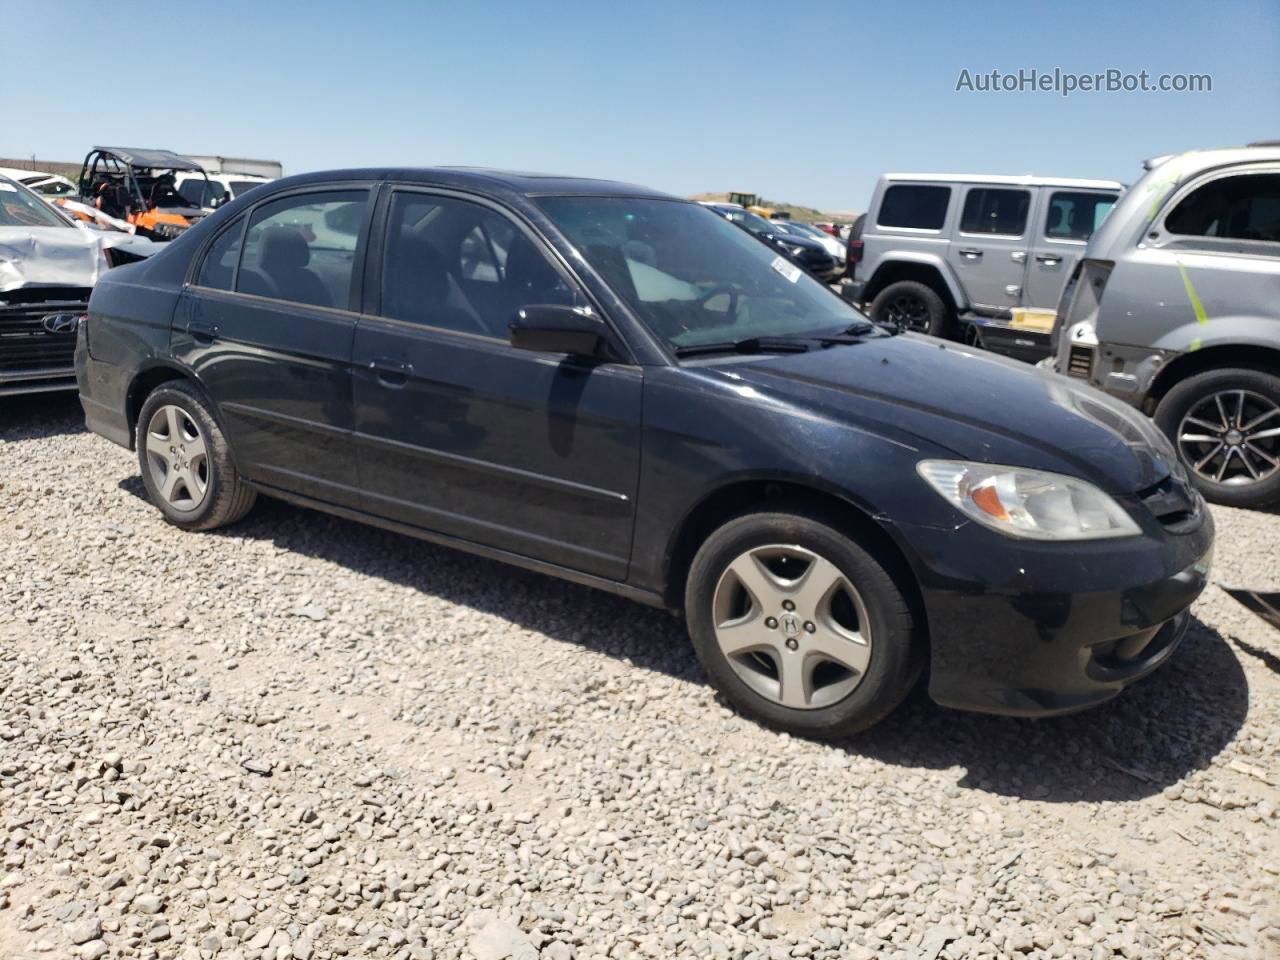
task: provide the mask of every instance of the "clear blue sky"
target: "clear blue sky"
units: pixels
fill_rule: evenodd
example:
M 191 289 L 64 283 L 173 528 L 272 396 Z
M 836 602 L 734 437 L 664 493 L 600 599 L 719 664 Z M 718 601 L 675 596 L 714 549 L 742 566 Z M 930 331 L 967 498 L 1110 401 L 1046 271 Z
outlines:
M 289 172 L 362 165 L 474 164 L 625 179 L 681 194 L 739 189 L 831 209 L 864 209 L 876 176 L 891 169 L 1046 174 L 1134 179 L 1145 156 L 1280 136 L 1280 0 L 1145 4 L 1083 0 L 1005 3 L 709 2 L 364 2 L 160 4 L 153 15 L 135 4 L 112 15 L 99 4 L 59 3 L 57 32 L 29 19 L 25 37 L 13 29 L 19 14 L 0 2 L 7 24 L 3 60 L 8 92 L 0 132 L 0 155 L 77 161 L 94 142 L 281 159 Z M 955 93 L 962 67 L 974 73 L 1032 68 L 1088 72 L 1117 69 L 1212 74 L 1212 94 Z

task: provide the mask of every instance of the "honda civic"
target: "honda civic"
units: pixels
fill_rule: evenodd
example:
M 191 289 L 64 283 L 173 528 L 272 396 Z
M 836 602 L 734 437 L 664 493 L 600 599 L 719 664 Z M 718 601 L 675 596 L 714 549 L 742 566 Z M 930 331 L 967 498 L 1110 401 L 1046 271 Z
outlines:
M 1168 659 L 1187 632 L 1190 606 L 1206 585 L 1214 523 L 1167 440 L 1139 413 L 1076 381 L 957 345 L 877 326 L 784 256 L 704 207 L 641 187 L 601 181 L 462 169 L 374 169 L 307 174 L 266 184 L 220 208 L 146 261 L 117 268 L 99 280 L 77 335 L 77 380 L 89 428 L 134 452 L 147 493 L 167 522 L 197 532 L 236 522 L 265 494 L 624 595 L 680 614 L 708 678 L 742 712 L 797 735 L 849 735 L 887 716 L 927 668 L 929 695 L 944 706 L 1018 715 L 1065 713 L 1103 702 Z

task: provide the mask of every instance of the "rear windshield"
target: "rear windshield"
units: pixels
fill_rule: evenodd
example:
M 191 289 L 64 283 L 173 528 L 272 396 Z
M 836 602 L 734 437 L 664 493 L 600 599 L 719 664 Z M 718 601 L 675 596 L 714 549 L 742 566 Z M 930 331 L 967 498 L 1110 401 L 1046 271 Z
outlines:
M 941 229 L 944 223 L 951 191 L 949 187 L 937 186 L 900 184 L 889 187 L 885 192 L 877 223 L 881 226 L 901 228 L 936 230 Z
M 70 224 L 50 208 L 48 204 L 27 189 L 6 178 L 0 178 L 0 226 L 19 227 L 70 227 Z

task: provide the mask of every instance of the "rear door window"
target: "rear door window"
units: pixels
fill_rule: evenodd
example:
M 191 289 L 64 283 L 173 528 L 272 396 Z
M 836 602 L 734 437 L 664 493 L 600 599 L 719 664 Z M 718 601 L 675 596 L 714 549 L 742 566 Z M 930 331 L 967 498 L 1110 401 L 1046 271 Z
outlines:
M 1025 230 L 1030 202 L 1030 191 L 1021 189 L 989 188 L 972 188 L 967 193 L 961 219 L 961 233 L 996 235 L 1016 237 L 1021 236 Z
M 944 223 L 951 192 L 950 187 L 906 184 L 890 186 L 885 192 L 877 222 L 879 226 L 925 230 L 940 230 Z
M 366 212 L 369 191 L 360 189 L 304 193 L 273 201 L 256 209 L 249 223 L 236 284 L 237 291 L 306 305 L 347 309 L 357 247 Z
M 1165 229 L 1174 234 L 1280 243 L 1280 174 L 1263 174 L 1245 174 L 1216 179 L 1195 190 L 1181 201 L 1165 220 Z
M 1045 226 L 1045 235 L 1048 239 L 1086 241 L 1102 222 L 1115 204 L 1117 196 L 1104 194 L 1081 192 L 1058 191 L 1051 194 Z
M 219 290 L 232 290 L 235 271 L 240 251 L 240 244 L 244 223 L 243 218 L 239 218 L 219 235 L 207 250 L 196 280 L 196 285 Z

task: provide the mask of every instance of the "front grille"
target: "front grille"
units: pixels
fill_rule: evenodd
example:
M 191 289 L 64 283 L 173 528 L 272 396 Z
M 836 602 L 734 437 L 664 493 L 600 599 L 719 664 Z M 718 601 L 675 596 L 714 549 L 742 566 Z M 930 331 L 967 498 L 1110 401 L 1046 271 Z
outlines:
M 1067 368 L 1067 375 L 1088 380 L 1091 373 L 1094 353 L 1094 349 L 1090 346 L 1072 345 L 1069 352 Z
M 0 302 L 0 378 L 11 380 L 27 375 L 35 377 L 53 370 L 69 370 L 73 367 L 76 338 L 76 330 L 73 322 L 67 330 L 57 331 L 50 330 L 45 322 L 46 317 L 79 316 L 85 312 L 87 305 L 83 300 L 31 302 L 6 305 Z
M 1137 495 L 1160 523 L 1175 530 L 1180 527 L 1186 526 L 1195 521 L 1199 513 L 1199 505 L 1197 496 L 1186 483 L 1168 474 L 1156 484 L 1139 491 Z

